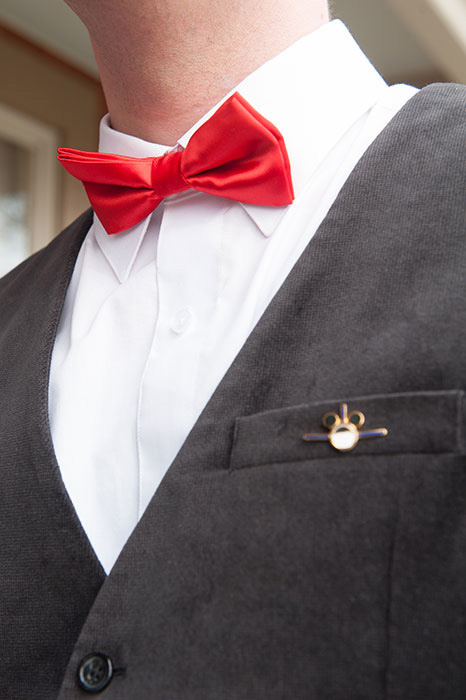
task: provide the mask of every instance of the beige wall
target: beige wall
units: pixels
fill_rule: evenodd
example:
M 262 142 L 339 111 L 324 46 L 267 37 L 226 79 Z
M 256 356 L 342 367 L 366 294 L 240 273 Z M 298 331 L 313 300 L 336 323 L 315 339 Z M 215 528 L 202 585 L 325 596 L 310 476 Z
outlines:
M 58 129 L 62 146 L 93 150 L 97 147 L 98 125 L 100 118 L 106 111 L 102 90 L 97 80 L 36 46 L 0 25 L 0 101 L 9 106 Z M 74 219 L 88 204 L 82 185 L 64 172 L 61 166 L 57 163 L 60 174 L 61 192 L 58 215 L 60 228 Z

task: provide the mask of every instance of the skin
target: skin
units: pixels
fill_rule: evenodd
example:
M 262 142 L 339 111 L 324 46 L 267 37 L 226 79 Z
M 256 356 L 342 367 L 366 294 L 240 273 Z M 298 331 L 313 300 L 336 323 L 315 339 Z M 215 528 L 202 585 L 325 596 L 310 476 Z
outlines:
M 93 46 L 111 118 L 113 128 L 149 141 L 171 145 L 241 80 L 265 62 L 305 35 L 329 21 L 328 0 L 179 0 L 65 0 L 87 27 Z

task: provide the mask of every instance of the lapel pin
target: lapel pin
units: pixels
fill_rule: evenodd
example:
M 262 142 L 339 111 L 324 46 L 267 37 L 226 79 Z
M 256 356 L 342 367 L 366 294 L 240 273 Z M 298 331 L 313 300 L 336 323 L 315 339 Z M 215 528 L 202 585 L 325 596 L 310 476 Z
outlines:
M 361 430 L 365 423 L 365 417 L 363 413 L 359 411 L 353 411 L 348 414 L 348 407 L 346 403 L 341 403 L 339 413 L 333 412 L 326 412 L 322 418 L 322 426 L 327 429 L 330 433 L 307 433 L 302 436 L 302 439 L 307 442 L 316 442 L 329 441 L 332 446 L 337 450 L 341 452 L 347 452 L 353 450 L 361 439 L 384 437 L 388 435 L 388 429 L 382 428 Z

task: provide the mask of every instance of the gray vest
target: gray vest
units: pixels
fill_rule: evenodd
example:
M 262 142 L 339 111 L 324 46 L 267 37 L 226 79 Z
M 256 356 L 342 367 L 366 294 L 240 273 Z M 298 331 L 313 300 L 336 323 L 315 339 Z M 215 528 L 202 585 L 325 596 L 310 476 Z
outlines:
M 92 215 L 86 213 L 44 249 L 0 281 L 0 700 L 77 700 L 91 693 L 113 700 L 461 700 L 466 697 L 466 475 L 463 389 L 466 375 L 466 263 L 464 198 L 466 89 L 451 85 L 429 87 L 411 99 L 362 157 L 321 226 L 232 365 L 183 446 L 110 575 L 106 579 L 67 496 L 52 447 L 47 406 L 50 357 L 67 286 Z M 353 451 L 339 452 L 328 441 L 330 425 L 320 424 L 324 413 L 339 411 L 342 403 L 366 416 L 364 429 L 387 428 L 388 436 L 360 440 Z M 320 432 L 321 440 L 306 442 L 301 436 Z

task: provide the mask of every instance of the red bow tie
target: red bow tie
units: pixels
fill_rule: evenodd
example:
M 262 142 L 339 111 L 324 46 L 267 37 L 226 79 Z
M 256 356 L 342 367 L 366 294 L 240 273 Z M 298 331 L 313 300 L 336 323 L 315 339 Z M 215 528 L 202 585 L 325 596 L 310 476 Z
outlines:
M 263 117 L 236 92 L 193 135 L 184 150 L 169 153 L 163 156 L 138 159 L 102 153 L 89 153 L 72 149 L 58 149 L 58 159 L 69 173 L 83 182 L 90 201 L 102 224 L 109 234 L 115 234 L 133 227 L 151 213 L 166 196 L 193 188 L 199 191 L 251 204 L 278 206 L 290 204 L 294 198 L 289 161 L 282 135 L 277 128 Z

